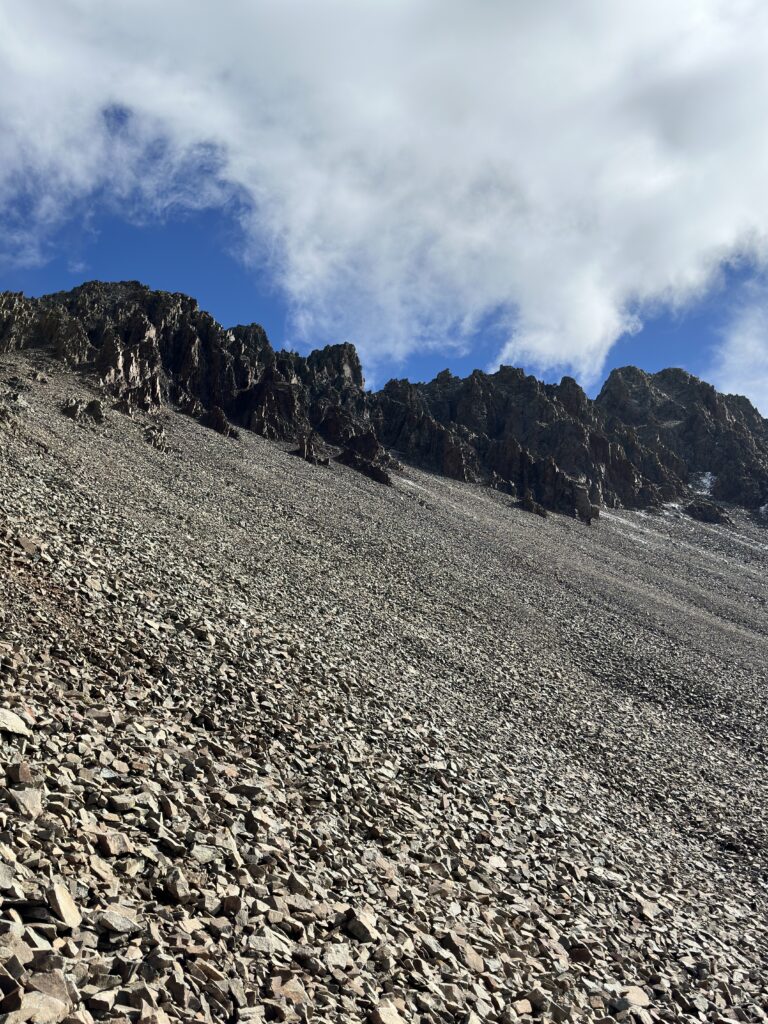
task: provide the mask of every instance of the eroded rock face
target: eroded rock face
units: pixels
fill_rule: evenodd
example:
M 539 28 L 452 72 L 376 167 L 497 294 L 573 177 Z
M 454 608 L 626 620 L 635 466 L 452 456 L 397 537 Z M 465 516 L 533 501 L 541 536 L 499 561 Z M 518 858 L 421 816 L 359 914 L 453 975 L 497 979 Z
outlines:
M 559 384 L 545 384 L 515 368 L 504 366 L 492 375 L 476 371 L 464 380 L 444 371 L 426 385 L 393 379 L 379 393 L 366 392 L 359 357 L 350 344 L 327 346 L 306 356 L 275 350 L 258 324 L 224 329 L 188 296 L 153 291 L 135 282 L 112 284 L 94 282 L 37 300 L 11 293 L 0 294 L 0 351 L 39 347 L 68 363 L 97 371 L 116 408 L 153 410 L 170 403 L 231 437 L 239 426 L 273 440 L 299 443 L 312 435 L 337 449 L 335 459 L 386 484 L 398 459 L 454 479 L 489 485 L 544 508 L 592 520 L 601 506 L 637 508 L 693 496 L 695 479 L 703 474 L 714 479 L 713 498 L 757 509 L 768 500 L 768 426 L 746 398 L 725 395 L 679 369 L 650 375 L 632 366 L 613 371 L 595 402 L 590 400 L 572 377 L 564 377 Z
M 605 416 L 631 426 L 641 445 L 658 453 L 664 467 L 687 484 L 699 473 L 713 478 L 712 497 L 753 508 L 763 504 L 768 482 L 768 423 L 747 399 L 741 396 L 720 394 L 712 386 L 679 369 L 669 369 L 649 375 L 634 367 L 612 371 L 595 403 Z

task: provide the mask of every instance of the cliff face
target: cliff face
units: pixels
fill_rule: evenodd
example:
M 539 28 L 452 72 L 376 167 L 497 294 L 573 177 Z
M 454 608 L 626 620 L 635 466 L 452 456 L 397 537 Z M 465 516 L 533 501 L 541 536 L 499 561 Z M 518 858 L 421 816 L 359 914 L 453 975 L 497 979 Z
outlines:
M 151 411 L 169 402 L 224 433 L 237 426 L 272 439 L 299 443 L 299 453 L 315 462 L 333 457 L 386 483 L 396 458 L 457 479 L 487 484 L 520 496 L 529 507 L 593 517 L 601 506 L 647 507 L 690 496 L 704 474 L 713 497 L 754 508 L 768 501 L 768 424 L 745 398 L 724 395 L 679 369 L 651 375 L 632 367 L 613 371 L 595 402 L 569 377 L 551 386 L 508 366 L 491 375 L 476 371 L 464 380 L 444 371 L 426 385 L 392 380 L 378 393 L 365 392 L 361 365 L 353 345 L 330 345 L 305 357 L 274 349 L 258 324 L 224 329 L 188 296 L 153 291 L 135 282 L 112 284 L 94 282 L 37 300 L 10 293 L 0 294 L 0 351 L 38 347 L 69 363 L 98 373 L 108 394 L 127 412 L 136 406 Z

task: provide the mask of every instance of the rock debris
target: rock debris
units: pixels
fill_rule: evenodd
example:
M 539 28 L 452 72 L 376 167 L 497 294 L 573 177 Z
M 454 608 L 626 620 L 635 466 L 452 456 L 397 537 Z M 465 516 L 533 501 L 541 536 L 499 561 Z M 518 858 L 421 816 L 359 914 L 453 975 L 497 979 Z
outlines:
M 409 469 L 395 473 L 389 488 L 336 462 L 319 467 L 245 430 L 236 438 L 180 415 L 148 411 L 69 419 L 60 410 L 72 398 L 85 409 L 99 391 L 42 353 L 4 355 L 0 377 L 22 379 L 27 406 L 0 438 L 0 1022 L 28 1022 L 312 1021 L 399 1024 L 551 1022 L 764 1021 L 768 1015 L 765 967 L 768 962 L 765 687 L 768 548 L 763 527 L 741 508 L 728 508 L 731 525 L 694 521 L 672 506 L 657 513 L 605 512 L 589 531 L 572 518 L 526 516 L 506 494 Z

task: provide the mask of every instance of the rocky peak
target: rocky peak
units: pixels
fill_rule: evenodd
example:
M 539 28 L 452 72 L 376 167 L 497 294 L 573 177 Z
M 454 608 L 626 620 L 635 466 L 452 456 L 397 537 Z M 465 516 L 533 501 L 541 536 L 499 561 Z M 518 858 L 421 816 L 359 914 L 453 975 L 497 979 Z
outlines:
M 596 403 L 606 417 L 612 417 L 629 426 L 646 423 L 652 406 L 652 377 L 633 365 L 612 370 L 597 397 Z
M 345 343 L 334 345 L 327 345 L 322 349 L 311 352 L 306 361 L 308 369 L 316 377 L 322 377 L 337 386 L 341 384 L 363 389 L 365 385 L 362 368 L 356 349 L 352 344 Z
M 565 410 L 568 415 L 578 419 L 589 419 L 592 415 L 591 403 L 584 391 L 574 378 L 565 375 L 559 384 L 552 389 L 554 394 Z

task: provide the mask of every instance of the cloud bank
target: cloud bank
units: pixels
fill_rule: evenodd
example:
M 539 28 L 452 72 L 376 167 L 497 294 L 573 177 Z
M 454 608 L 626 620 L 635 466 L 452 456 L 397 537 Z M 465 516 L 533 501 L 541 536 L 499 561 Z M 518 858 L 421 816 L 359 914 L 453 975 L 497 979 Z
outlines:
M 540 370 L 569 369 L 587 382 L 599 374 L 608 349 L 623 332 L 637 330 L 645 306 L 682 305 L 705 290 L 724 260 L 738 256 L 762 265 L 768 252 L 768 133 L 768 4 L 743 0 L 645 0 L 644 4 L 598 0 L 482 0 L 219 0 L 127 0 L 119 5 L 90 0 L 5 0 L 0 9 L 0 212 L 3 260 L 44 259 L 46 240 L 55 226 L 96 200 L 151 217 L 178 206 L 204 207 L 237 199 L 248 255 L 269 265 L 293 312 L 297 340 L 355 340 L 369 363 L 400 358 L 420 346 L 467 348 L 480 323 L 493 322 L 502 333 L 497 357 Z

